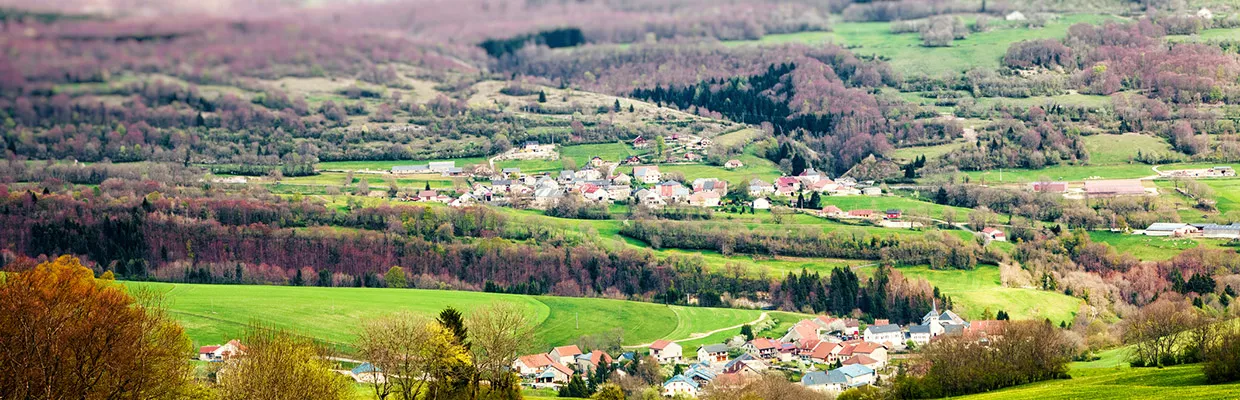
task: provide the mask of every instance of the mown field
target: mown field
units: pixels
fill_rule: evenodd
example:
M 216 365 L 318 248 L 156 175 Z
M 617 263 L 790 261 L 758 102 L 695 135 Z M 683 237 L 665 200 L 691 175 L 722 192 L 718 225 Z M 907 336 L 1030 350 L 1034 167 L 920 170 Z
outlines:
M 1093 241 L 1106 243 L 1115 249 L 1118 254 L 1130 254 L 1142 260 L 1166 260 L 1174 257 L 1185 250 L 1198 247 L 1215 248 L 1223 248 L 1224 240 L 1214 239 L 1199 239 L 1160 237 L 1154 237 L 1117 232 L 1101 231 L 1091 231 L 1090 236 Z M 1139 229 L 1144 227 L 1133 227 Z
M 466 314 L 478 307 L 498 301 L 515 304 L 527 309 L 537 326 L 531 352 L 547 346 L 571 343 L 582 336 L 623 329 L 623 344 L 643 344 L 659 339 L 683 339 L 693 334 L 746 323 L 758 318 L 762 312 L 756 310 L 710 309 L 604 299 L 514 295 L 475 292 L 404 289 L 295 287 L 285 286 L 214 285 L 125 282 L 132 290 L 147 289 L 165 293 L 170 311 L 183 325 L 196 345 L 220 343 L 240 336 L 248 324 L 257 323 L 284 328 L 347 348 L 364 322 L 369 319 L 400 312 L 431 316 L 448 306 L 456 307 Z

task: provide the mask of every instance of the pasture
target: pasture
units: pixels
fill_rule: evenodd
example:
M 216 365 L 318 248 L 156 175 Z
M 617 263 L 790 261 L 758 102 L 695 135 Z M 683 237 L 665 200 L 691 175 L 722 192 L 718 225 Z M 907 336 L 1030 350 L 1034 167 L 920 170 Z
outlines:
M 1125 365 L 1112 365 L 1106 366 L 1088 363 L 1073 363 L 1069 373 L 1073 378 L 1040 382 L 981 394 L 958 397 L 966 400 L 1049 399 L 1125 399 L 1148 398 L 1201 399 L 1219 399 L 1240 397 L 1240 383 L 1213 385 L 1207 384 L 1198 364 L 1182 365 L 1163 368 L 1132 368 Z
M 1160 237 L 1154 237 L 1106 231 L 1090 231 L 1091 240 L 1108 244 L 1120 254 L 1129 254 L 1141 260 L 1159 261 L 1172 258 L 1185 250 L 1198 247 L 1219 248 L 1226 241 L 1218 239 L 1199 239 Z
M 430 316 L 449 306 L 456 307 L 467 315 L 473 309 L 497 301 L 516 304 L 525 309 L 537 326 L 531 351 L 540 351 L 544 347 L 571 343 L 582 336 L 623 329 L 623 344 L 643 344 L 659 339 L 684 339 L 696 332 L 704 332 L 749 322 L 758 318 L 762 312 L 755 310 L 697 308 L 605 299 L 515 295 L 476 292 L 409 289 L 347 288 L 234 285 L 214 285 L 125 282 L 131 290 L 149 289 L 166 294 L 168 310 L 186 329 L 188 335 L 198 345 L 221 343 L 240 336 L 248 324 L 259 323 L 281 328 L 322 340 L 347 349 L 365 320 L 399 312 Z
M 1099 134 L 1099 135 L 1084 136 L 1083 140 L 1090 155 L 1090 164 L 1101 165 L 1126 164 L 1132 162 L 1139 152 L 1178 156 L 1183 157 L 1184 155 L 1172 149 L 1169 143 L 1164 139 L 1149 135 L 1135 134 Z

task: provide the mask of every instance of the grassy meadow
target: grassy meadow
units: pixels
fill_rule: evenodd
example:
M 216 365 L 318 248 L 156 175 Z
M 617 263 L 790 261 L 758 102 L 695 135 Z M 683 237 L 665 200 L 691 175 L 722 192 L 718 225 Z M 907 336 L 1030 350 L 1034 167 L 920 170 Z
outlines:
M 582 336 L 623 329 L 623 344 L 643 344 L 659 339 L 685 339 L 691 335 L 750 322 L 759 318 L 761 311 L 753 310 L 697 308 L 605 299 L 515 295 L 476 292 L 409 289 L 341 288 L 237 285 L 212 285 L 127 282 L 127 286 L 133 290 L 147 289 L 165 293 L 170 313 L 180 321 L 196 345 L 221 343 L 240 336 L 248 324 L 259 323 L 287 329 L 346 348 L 366 320 L 398 312 L 432 316 L 450 305 L 467 314 L 475 308 L 498 301 L 515 304 L 525 309 L 537 326 L 531 352 L 548 346 L 571 343 Z
M 1072 321 L 1082 300 L 1059 293 L 1032 289 L 1004 287 L 1001 282 L 998 266 L 980 266 L 973 270 L 933 270 L 927 267 L 905 267 L 896 269 L 906 277 L 925 279 L 947 296 L 952 299 L 955 311 L 967 318 L 980 319 L 987 308 L 992 314 L 1002 310 L 1007 312 L 1015 319 L 1037 319 L 1048 318 L 1057 323 L 1063 321 Z M 873 273 L 873 267 L 858 269 L 859 275 L 868 276 Z

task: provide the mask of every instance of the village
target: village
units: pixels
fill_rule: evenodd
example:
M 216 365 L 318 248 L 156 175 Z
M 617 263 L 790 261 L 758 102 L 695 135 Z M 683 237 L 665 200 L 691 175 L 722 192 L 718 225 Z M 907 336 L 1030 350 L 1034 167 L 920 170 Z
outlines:
M 995 320 L 968 322 L 950 310 L 939 310 L 935 306 L 922 317 L 920 324 L 900 326 L 879 318 L 869 325 L 852 318 L 839 318 L 823 315 L 799 321 L 780 338 L 757 337 L 747 340 L 741 334 L 724 343 L 706 344 L 687 349 L 675 341 L 657 340 L 640 351 L 623 352 L 615 357 L 598 349 L 585 352 L 576 345 L 558 346 L 547 352 L 522 356 L 513 363 L 513 371 L 521 376 L 524 385 L 534 388 L 553 388 L 567 384 L 576 377 L 588 380 L 601 365 L 617 374 L 626 374 L 624 367 L 632 363 L 657 362 L 668 377 L 662 384 L 663 395 L 669 397 L 696 397 L 708 385 L 726 385 L 740 382 L 742 377 L 772 373 L 780 373 L 799 378 L 799 384 L 816 391 L 837 394 L 852 388 L 875 384 L 894 375 L 891 365 L 896 356 L 924 346 L 942 335 L 963 335 L 983 341 L 1004 322 Z
M 747 340 L 745 335 L 737 335 L 724 343 L 701 344 L 695 348 L 686 348 L 676 341 L 658 340 L 641 348 L 614 355 L 599 349 L 584 349 L 574 344 L 555 347 L 546 352 L 520 356 L 511 364 L 511 371 L 520 377 L 523 386 L 534 389 L 557 389 L 577 379 L 587 382 L 602 368 L 604 374 L 627 375 L 634 365 L 645 362 L 658 364 L 661 376 L 668 377 L 662 384 L 662 394 L 667 397 L 696 398 L 707 386 L 736 384 L 751 376 L 773 373 L 783 374 L 799 380 L 799 384 L 813 390 L 837 395 L 849 389 L 876 384 L 895 375 L 892 364 L 903 355 L 926 345 L 944 335 L 964 335 L 972 340 L 985 341 L 1002 328 L 1003 320 L 967 321 L 951 310 L 939 310 L 936 305 L 922 317 L 920 323 L 901 326 L 879 318 L 868 324 L 853 318 L 839 318 L 823 315 L 798 321 L 780 337 L 754 337 Z M 236 339 L 224 344 L 199 347 L 197 360 L 221 364 L 243 354 L 248 349 Z M 388 378 L 380 370 L 368 362 L 348 360 L 357 365 L 351 369 L 336 371 L 360 383 L 382 382 Z

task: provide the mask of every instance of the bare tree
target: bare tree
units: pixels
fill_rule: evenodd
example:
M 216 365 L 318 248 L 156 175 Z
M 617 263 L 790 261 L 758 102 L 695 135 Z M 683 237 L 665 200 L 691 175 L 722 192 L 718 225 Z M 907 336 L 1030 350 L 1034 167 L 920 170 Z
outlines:
M 1125 319 L 1124 341 L 1131 344 L 1133 361 L 1141 365 L 1160 366 L 1166 361 L 1173 360 L 1177 349 L 1195 318 L 1192 306 L 1183 301 L 1175 301 L 1161 299 L 1142 308 L 1137 314 Z
M 474 386 L 476 391 L 479 387 L 478 381 L 485 380 L 489 383 L 489 390 L 492 394 L 499 390 L 516 390 L 516 379 L 510 368 L 517 357 L 529 347 L 535 325 L 526 311 L 513 303 L 496 302 L 475 310 L 466 318 L 466 324 L 471 334 L 472 353 L 478 373 Z
M 224 366 L 219 372 L 221 399 L 245 399 L 258 398 L 278 400 L 308 399 L 317 400 L 330 400 L 353 398 L 351 381 L 331 370 L 331 363 L 323 358 L 328 349 L 307 339 L 286 332 L 259 327 L 252 327 L 242 340 L 248 347 L 243 355 Z
M 367 323 L 357 340 L 356 345 L 362 355 L 384 375 L 385 383 L 373 383 L 372 388 L 378 397 L 385 398 L 384 391 L 389 392 L 401 400 L 416 400 L 426 385 L 427 378 L 471 362 L 469 354 L 461 345 L 455 343 L 453 333 L 433 320 L 409 314 L 395 314 Z

